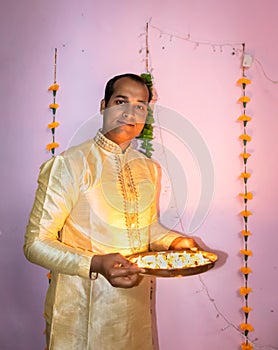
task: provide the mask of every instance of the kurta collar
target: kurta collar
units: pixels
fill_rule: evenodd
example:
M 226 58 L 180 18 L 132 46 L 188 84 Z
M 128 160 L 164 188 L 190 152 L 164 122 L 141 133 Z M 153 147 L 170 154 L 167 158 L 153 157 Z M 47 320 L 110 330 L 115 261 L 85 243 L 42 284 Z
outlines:
M 124 153 L 130 149 L 131 145 L 130 144 L 124 152 L 123 152 L 120 146 L 106 137 L 102 134 L 102 129 L 100 129 L 97 133 L 94 139 L 97 145 L 109 152 L 116 154 L 120 154 Z

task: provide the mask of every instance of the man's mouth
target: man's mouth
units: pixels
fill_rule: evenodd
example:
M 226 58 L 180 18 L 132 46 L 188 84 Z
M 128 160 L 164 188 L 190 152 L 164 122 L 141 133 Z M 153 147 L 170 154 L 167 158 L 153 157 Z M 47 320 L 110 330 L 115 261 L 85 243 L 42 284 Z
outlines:
M 137 124 L 133 122 L 122 121 L 124 120 L 119 120 L 118 123 L 122 125 L 125 125 L 133 127 Z

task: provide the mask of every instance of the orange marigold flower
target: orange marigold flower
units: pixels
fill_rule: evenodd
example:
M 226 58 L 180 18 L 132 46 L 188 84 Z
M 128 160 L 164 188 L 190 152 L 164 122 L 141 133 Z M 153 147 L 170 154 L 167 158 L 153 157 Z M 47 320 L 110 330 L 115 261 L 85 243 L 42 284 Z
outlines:
M 241 287 L 240 290 L 240 295 L 244 296 L 250 293 L 251 291 L 252 293 L 252 289 L 249 287 Z
M 250 178 L 251 174 L 247 172 L 242 172 L 244 173 L 241 173 L 240 177 L 245 179 Z
M 59 89 L 59 85 L 58 84 L 54 84 L 50 86 L 49 86 L 48 90 L 51 91 L 57 91 Z
M 49 105 L 49 108 L 56 109 L 59 107 L 59 104 L 53 103 Z
M 251 155 L 250 153 L 242 153 L 239 155 L 245 159 L 249 158 Z
M 251 84 L 251 80 L 250 80 L 245 77 L 240 78 L 237 82 L 239 84 L 247 84 L 245 85 Z
M 241 193 L 238 195 L 244 198 L 242 199 L 246 199 L 251 200 L 253 199 L 253 194 L 250 192 L 245 193 L 247 194 Z
M 49 129 L 53 128 L 57 128 L 60 124 L 57 122 L 51 122 L 53 123 L 48 124 L 48 128 L 51 128 Z
M 50 151 L 51 150 L 60 146 L 58 143 L 55 142 L 51 142 L 53 143 L 47 144 L 46 149 Z
M 47 276 L 48 279 L 51 279 L 51 272 L 48 272 L 46 276 Z
M 244 140 L 250 142 L 252 139 L 252 137 L 246 134 L 243 134 L 238 137 L 242 140 Z
M 250 100 L 250 97 L 246 96 L 241 96 L 238 101 L 241 102 L 245 103 L 250 102 L 251 98 Z
M 240 253 L 244 255 L 251 256 L 253 255 L 252 251 L 250 250 L 240 250 Z
M 251 232 L 249 231 L 243 230 L 241 231 L 243 236 L 250 236 L 251 234 Z
M 240 271 L 244 274 L 248 274 L 252 272 L 252 269 L 248 267 L 244 267 L 240 268 Z
M 252 120 L 253 119 L 249 116 L 246 115 L 242 115 L 236 120 L 241 121 L 247 121 L 247 122 Z
M 241 345 L 241 349 L 244 350 L 253 350 L 253 347 L 251 343 L 246 344 L 248 343 L 242 343 Z
M 240 329 L 244 331 L 254 331 L 254 329 L 252 325 L 247 323 L 242 323 L 244 324 L 240 324 Z
M 247 217 L 253 214 L 251 213 L 253 212 L 246 210 L 244 210 L 240 212 L 241 215 L 245 217 Z
M 243 306 L 241 309 L 242 309 L 244 313 L 248 313 L 252 311 L 253 309 L 250 307 Z

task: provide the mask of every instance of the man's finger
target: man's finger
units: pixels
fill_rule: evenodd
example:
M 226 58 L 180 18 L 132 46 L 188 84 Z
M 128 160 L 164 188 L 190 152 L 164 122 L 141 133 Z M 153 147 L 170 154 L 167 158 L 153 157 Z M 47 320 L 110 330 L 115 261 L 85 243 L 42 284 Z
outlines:
M 123 277 L 131 275 L 135 275 L 141 273 L 143 273 L 145 270 L 141 268 L 130 266 L 128 267 L 116 267 L 111 270 L 110 274 L 112 278 Z

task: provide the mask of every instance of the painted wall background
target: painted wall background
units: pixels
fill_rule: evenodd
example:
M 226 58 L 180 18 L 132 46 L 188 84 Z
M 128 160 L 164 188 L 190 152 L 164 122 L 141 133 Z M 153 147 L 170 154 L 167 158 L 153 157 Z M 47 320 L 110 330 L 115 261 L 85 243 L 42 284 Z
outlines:
M 239 349 L 243 339 L 236 327 L 244 321 L 241 311 L 243 300 L 238 291 L 244 280 L 238 271 L 243 262 L 239 252 L 243 245 L 241 236 L 242 220 L 238 214 L 242 209 L 242 204 L 237 195 L 242 189 L 242 183 L 238 178 L 243 166 L 239 154 L 242 150 L 238 137 L 242 130 L 236 119 L 242 113 L 237 100 L 242 92 L 235 82 L 241 76 L 240 53 L 232 54 L 234 45 L 213 47 L 213 43 L 246 43 L 246 50 L 256 58 L 247 75 L 253 82 L 248 91 L 252 99 L 247 111 L 254 118 L 248 129 L 253 139 L 249 149 L 253 153 L 248 166 L 252 174 L 249 187 L 255 197 L 249 206 L 253 213 L 249 226 L 253 234 L 249 245 L 255 255 L 249 261 L 254 273 L 250 277 L 250 285 L 254 290 L 249 299 L 254 310 L 249 318 L 256 331 L 249 336 L 258 349 L 278 349 L 277 326 L 278 322 L 277 279 L 277 183 L 277 106 L 278 94 L 277 85 L 266 78 L 278 79 L 277 57 L 278 45 L 275 35 L 278 29 L 277 18 L 278 4 L 275 0 L 255 1 L 185 0 L 132 2 L 127 0 L 95 2 L 90 0 L 70 1 L 1 0 L 0 22 L 1 34 L 1 130 L 0 268 L 1 272 L 0 299 L 0 349 L 44 349 L 43 301 L 48 283 L 45 270 L 26 261 L 22 251 L 25 229 L 33 201 L 39 165 L 51 156 L 44 149 L 50 138 L 46 125 L 52 120 L 48 107 L 52 95 L 46 90 L 52 82 L 54 47 L 58 48 L 58 81 L 61 86 L 56 100 L 60 105 L 58 119 L 61 125 L 57 130 L 57 140 L 60 144 L 59 152 L 67 148 L 73 135 L 87 119 L 97 114 L 105 83 L 113 75 L 129 71 L 142 73 L 145 67 L 140 49 L 144 48 L 144 24 L 152 17 L 151 24 L 160 28 L 162 33 L 150 27 L 151 62 L 160 104 L 178 112 L 195 127 L 204 139 L 213 161 L 215 176 L 214 196 L 206 220 L 191 234 L 201 238 L 207 247 L 224 252 L 228 257 L 225 264 L 203 275 L 201 281 L 198 276 L 180 279 L 158 279 L 157 294 L 158 326 L 160 349 Z M 194 195 L 198 196 L 200 184 L 196 178 L 196 160 L 188 155 L 188 166 L 182 162 L 188 177 L 189 211 L 181 218 L 186 228 L 194 208 Z M 197 45 L 175 37 L 189 34 L 194 41 L 207 41 L 208 45 Z M 170 147 L 177 159 L 183 159 L 183 151 L 171 143 Z M 166 36 L 166 32 L 172 33 L 174 37 Z M 96 125 L 102 122 L 95 117 Z

